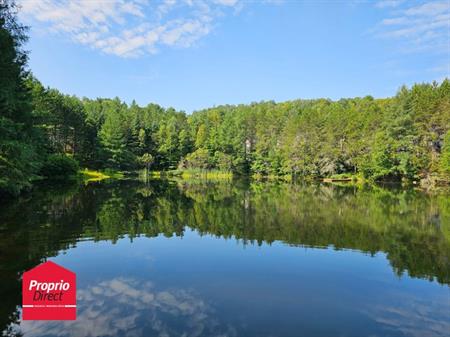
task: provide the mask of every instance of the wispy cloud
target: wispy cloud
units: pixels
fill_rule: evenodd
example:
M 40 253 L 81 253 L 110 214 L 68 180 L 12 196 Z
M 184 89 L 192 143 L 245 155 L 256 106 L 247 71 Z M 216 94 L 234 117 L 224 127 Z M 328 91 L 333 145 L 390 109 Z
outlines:
M 433 1 L 411 5 L 411 2 L 405 2 L 403 5 L 401 1 L 380 1 L 375 5 L 380 8 L 389 8 L 388 16 L 380 22 L 375 30 L 377 36 L 384 38 L 397 39 L 404 51 L 414 51 L 418 52 L 422 51 L 444 53 L 448 54 L 450 45 L 450 1 L 445 0 L 443 1 Z
M 216 0 L 212 1 L 196 0 L 164 0 L 156 2 L 144 0 L 80 0 L 76 1 L 66 0 L 19 0 L 21 8 L 20 14 L 25 21 L 33 27 L 57 34 L 61 34 L 76 42 L 104 52 L 122 57 L 134 57 L 156 52 L 165 46 L 186 48 L 191 46 L 201 38 L 207 35 L 213 30 L 215 21 L 234 8 L 243 5 L 237 0 Z
M 406 0 L 383 0 L 379 1 L 374 5 L 378 8 L 390 8 L 397 7 L 405 1 Z

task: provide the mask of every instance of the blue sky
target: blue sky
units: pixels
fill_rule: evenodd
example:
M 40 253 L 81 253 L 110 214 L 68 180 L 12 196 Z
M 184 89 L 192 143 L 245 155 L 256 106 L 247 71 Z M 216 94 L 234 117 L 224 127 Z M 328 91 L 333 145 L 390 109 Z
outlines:
M 31 27 L 27 48 L 30 52 L 30 67 L 36 76 L 46 85 L 57 88 L 65 93 L 92 98 L 117 96 L 129 103 L 134 98 L 141 106 L 152 102 L 190 112 L 197 109 L 223 104 L 234 104 L 265 100 L 281 101 L 300 98 L 338 98 L 370 95 L 381 97 L 394 95 L 401 84 L 438 80 L 450 76 L 450 1 L 381 0 L 377 1 L 286 1 L 278 0 L 254 1 L 230 0 L 101 1 L 89 0 L 74 1 L 62 0 L 20 0 L 22 21 Z

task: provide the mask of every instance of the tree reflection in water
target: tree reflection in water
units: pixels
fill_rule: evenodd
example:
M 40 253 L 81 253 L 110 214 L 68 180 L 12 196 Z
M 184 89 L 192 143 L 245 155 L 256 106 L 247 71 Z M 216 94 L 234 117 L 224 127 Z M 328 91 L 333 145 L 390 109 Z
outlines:
M 450 284 L 450 199 L 448 193 L 427 194 L 414 190 L 368 187 L 273 183 L 182 181 L 154 180 L 145 184 L 135 181 L 120 181 L 90 185 L 85 187 L 73 186 L 62 190 L 42 189 L 18 201 L 0 206 L 0 248 L 1 294 L 3 302 L 0 313 L 0 329 L 13 326 L 19 319 L 19 306 L 21 302 L 21 274 L 46 259 L 76 246 L 78 242 L 84 240 L 116 242 L 125 236 L 131 240 L 139 236 L 183 236 L 187 226 L 201 235 L 208 234 L 223 238 L 234 238 L 246 245 L 279 242 L 294 246 L 358 250 L 372 255 L 383 251 L 395 273 L 399 275 L 406 273 L 412 277 L 433 280 L 446 285 Z M 158 316 L 162 314 L 187 317 L 198 326 L 182 326 L 195 336 L 195 331 L 232 334 L 231 328 L 221 326 L 213 317 L 213 309 L 188 292 L 155 290 L 149 285 L 144 286 L 148 294 L 133 293 L 135 279 L 125 278 L 109 280 L 91 288 L 81 290 L 79 295 L 89 302 L 89 296 L 98 291 L 103 301 L 112 300 L 107 294 L 121 288 L 120 296 L 114 297 L 117 305 L 108 306 L 119 318 L 113 322 L 96 323 L 96 330 L 118 331 L 133 320 L 147 321 L 146 325 L 141 324 L 135 328 L 163 332 L 170 327 Z M 131 307 L 119 305 L 123 296 L 140 297 L 133 305 L 145 306 L 145 300 L 149 301 L 146 310 L 135 310 Z M 80 310 L 82 315 L 102 315 L 103 308 L 94 306 L 88 310 Z M 88 327 L 74 322 L 74 332 Z

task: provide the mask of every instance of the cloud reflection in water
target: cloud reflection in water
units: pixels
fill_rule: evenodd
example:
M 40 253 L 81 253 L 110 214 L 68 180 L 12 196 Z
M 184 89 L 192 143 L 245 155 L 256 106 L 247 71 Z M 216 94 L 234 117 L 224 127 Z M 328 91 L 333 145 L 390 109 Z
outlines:
M 136 279 L 120 277 L 101 282 L 97 285 L 78 290 L 78 315 L 76 321 L 55 322 L 49 321 L 23 321 L 20 328 L 26 336 L 117 336 L 237 336 L 236 332 L 232 327 L 221 324 L 215 315 L 213 308 L 200 298 L 188 290 L 176 289 L 157 290 L 151 282 L 140 282 Z

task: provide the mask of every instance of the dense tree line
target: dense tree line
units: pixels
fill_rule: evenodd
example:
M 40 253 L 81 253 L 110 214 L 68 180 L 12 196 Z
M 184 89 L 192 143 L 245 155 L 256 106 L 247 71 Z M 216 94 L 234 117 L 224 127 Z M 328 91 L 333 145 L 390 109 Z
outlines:
M 140 107 L 134 102 L 129 106 L 118 98 L 112 99 L 101 99 L 91 100 L 86 98 L 80 99 L 74 96 L 64 95 L 54 89 L 44 88 L 35 78 L 29 78 L 28 83 L 32 93 L 33 112 L 40 117 L 36 125 L 43 131 L 50 146 L 49 151 L 69 155 L 83 165 L 95 168 L 110 168 L 126 170 L 138 169 L 147 158 L 151 158 L 154 169 L 168 169 L 176 166 L 180 158 L 184 156 L 191 151 L 190 140 L 186 133 L 187 127 L 187 117 L 183 112 L 178 112 L 171 108 L 164 109 L 155 104 L 150 104 L 145 107 Z
M 448 147 L 450 121 L 450 82 L 446 80 L 439 84 L 418 84 L 409 89 L 403 86 L 394 98 L 376 99 L 369 96 L 363 98 L 343 99 L 336 101 L 323 99 L 313 100 L 299 100 L 281 103 L 268 102 L 234 106 L 224 106 L 197 112 L 189 117 L 196 151 L 190 155 L 191 161 L 200 166 L 221 168 L 226 161 L 229 169 L 264 174 L 284 174 L 326 176 L 342 173 L 362 173 L 366 178 L 379 179 L 398 179 L 402 178 L 417 179 L 433 173 L 449 176 Z
M 129 105 L 118 99 L 86 99 L 62 94 L 58 90 L 45 87 L 26 70 L 27 56 L 22 44 L 27 40 L 26 29 L 17 22 L 13 5 L 1 1 L 0 6 L 0 173 L 0 193 L 16 194 L 29 187 L 34 181 L 47 177 L 63 177 L 77 172 L 79 165 L 92 168 L 110 168 L 124 170 L 133 170 L 144 167 L 156 170 L 185 169 L 207 170 L 214 169 L 242 174 L 310 176 L 327 176 L 345 173 L 356 173 L 373 180 L 394 179 L 421 179 L 435 175 L 448 180 L 450 172 L 450 82 L 447 78 L 442 83 L 416 84 L 412 88 L 402 87 L 394 98 L 376 99 L 370 97 L 335 100 L 324 99 L 287 101 L 282 103 L 265 102 L 233 106 L 229 105 L 216 107 L 188 114 L 154 104 L 141 107 L 134 102 Z

